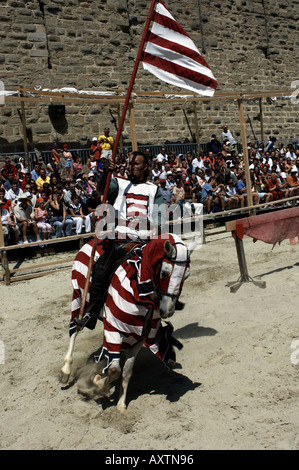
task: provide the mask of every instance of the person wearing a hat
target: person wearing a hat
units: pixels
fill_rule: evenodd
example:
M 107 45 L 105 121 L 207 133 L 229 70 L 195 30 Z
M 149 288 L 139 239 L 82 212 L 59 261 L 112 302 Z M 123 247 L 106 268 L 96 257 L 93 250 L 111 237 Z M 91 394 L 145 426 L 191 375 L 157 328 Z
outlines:
M 20 157 L 18 163 L 16 165 L 17 170 L 19 170 L 21 174 L 21 178 L 19 179 L 23 179 L 25 175 L 26 174 L 30 171 L 29 170 L 24 157 Z
M 94 172 L 91 171 L 88 175 L 87 187 L 87 191 L 89 195 L 94 191 L 96 190 L 97 185 L 96 178 Z
M 29 232 L 33 232 L 35 236 L 37 241 L 41 241 L 41 240 L 36 222 L 34 219 L 34 212 L 33 208 L 28 199 L 27 193 L 23 193 L 19 198 L 18 203 L 14 210 L 14 214 L 18 225 L 22 234 L 23 238 L 24 244 L 28 244 L 27 235 Z
M 102 149 L 100 142 L 99 142 L 97 137 L 93 137 L 92 139 L 91 148 L 90 160 L 92 155 L 94 158 L 91 160 L 96 162 L 96 166 L 100 158 Z M 90 166 L 89 167 L 90 169 Z
M 66 177 L 69 180 L 73 179 L 72 178 L 72 165 L 73 167 L 72 160 L 72 153 L 69 151 L 68 146 L 67 144 L 63 144 L 63 154 L 62 152 L 65 161 Z
M 17 225 L 11 216 L 8 210 L 4 207 L 6 203 L 3 199 L 0 199 L 0 209 L 2 228 L 4 239 L 7 239 L 8 236 L 12 235 L 16 244 L 19 244 L 19 229 Z
M 174 176 L 172 171 L 168 171 L 166 174 L 166 187 L 171 191 L 175 185 L 175 183 Z
M 299 186 L 298 173 L 298 169 L 296 165 L 294 165 L 291 169 L 290 174 L 287 176 L 286 181 L 286 185 L 289 190 L 288 197 L 297 196 L 299 195 Z
M 179 182 L 177 181 L 180 180 L 182 179 L 182 170 L 179 166 L 178 168 L 176 168 L 174 176 L 175 183 Z

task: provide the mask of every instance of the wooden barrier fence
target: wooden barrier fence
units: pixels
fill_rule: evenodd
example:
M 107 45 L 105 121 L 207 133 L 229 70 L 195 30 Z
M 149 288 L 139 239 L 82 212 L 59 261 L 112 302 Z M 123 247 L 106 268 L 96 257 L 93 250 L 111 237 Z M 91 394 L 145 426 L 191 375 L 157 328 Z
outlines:
M 12 282 L 29 279 L 46 275 L 55 272 L 55 267 L 61 266 L 60 270 L 63 269 L 70 269 L 73 262 L 73 258 L 62 260 L 57 260 L 40 264 L 34 264 L 27 267 L 13 268 L 9 268 L 7 252 L 37 247 L 41 244 L 41 241 L 9 246 L 4 246 L 4 240 L 1 219 L 0 220 L 0 259 L 2 266 L 0 273 L 4 280 L 0 282 L 8 285 Z M 257 209 L 261 209 L 267 206 L 276 206 L 286 202 L 291 202 L 294 207 L 299 196 L 288 198 L 272 202 L 219 212 L 214 214 L 209 214 L 195 217 L 183 218 L 187 221 L 195 221 L 202 218 L 205 223 L 225 222 L 227 218 L 236 218 L 240 215 L 246 214 L 250 216 L 254 215 Z M 42 241 L 43 245 L 55 245 L 75 240 L 79 240 L 79 249 L 84 243 L 84 239 L 94 237 L 96 233 L 91 233 L 78 234 L 70 236 Z M 216 233 L 223 233 L 234 230 L 235 219 L 226 223 L 226 228 Z M 205 243 L 205 237 L 210 235 L 203 230 L 203 243 Z M 15 274 L 27 272 L 26 271 L 30 273 L 19 275 L 14 277 Z M 178 222 L 169 222 L 170 225 Z M 42 247 L 39 253 L 43 253 Z M 68 266 L 63 267 L 64 263 Z M 39 272 L 35 272 L 38 268 Z M 53 269 L 47 269 L 51 267 Z

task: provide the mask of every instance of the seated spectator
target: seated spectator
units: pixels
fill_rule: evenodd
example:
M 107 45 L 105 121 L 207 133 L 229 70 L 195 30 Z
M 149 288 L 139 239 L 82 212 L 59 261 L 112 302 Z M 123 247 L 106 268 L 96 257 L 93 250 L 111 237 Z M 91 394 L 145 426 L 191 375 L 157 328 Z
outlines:
M 56 157 L 51 156 L 49 163 L 46 166 L 46 170 L 47 174 L 50 178 L 54 175 L 57 177 L 59 177 L 59 159 L 58 161 L 54 158 Z
M 60 238 L 64 236 L 64 232 L 66 236 L 70 236 L 72 229 L 73 225 L 73 221 L 71 216 L 67 214 L 67 210 L 64 201 L 64 194 L 62 188 L 58 187 L 53 193 L 50 203 L 50 214 L 49 222 L 52 227 L 55 227 L 56 233 L 56 238 Z
M 59 175 L 57 176 L 56 174 L 52 174 L 50 177 L 50 181 L 51 195 L 52 195 L 55 190 L 57 190 L 58 185 L 60 188 L 61 184 L 61 179 Z
M 203 169 L 204 167 L 204 156 L 203 152 L 199 152 L 196 156 L 192 161 L 192 171 L 194 171 L 194 172 L 198 169 Z
M 5 179 L 4 187 L 6 191 L 9 191 L 12 187 L 12 182 L 15 181 L 14 172 L 12 171 L 8 171 L 6 181 Z M 19 182 L 18 184 L 18 188 L 20 186 Z
M 95 227 L 97 220 L 96 210 L 97 208 L 101 203 L 101 196 L 95 189 L 91 194 L 91 196 L 87 199 L 86 203 L 87 213 L 86 218 L 90 218 L 91 224 L 91 232 L 95 231 Z
M 79 198 L 79 200 L 82 205 L 82 209 L 84 214 L 86 215 L 86 203 L 87 199 L 89 196 L 89 194 L 87 190 L 87 184 L 85 184 L 85 180 L 81 179 L 77 179 L 75 186 L 75 192 Z
M 202 204 L 198 203 L 195 197 L 195 193 L 193 191 L 189 181 L 185 181 L 184 186 L 184 193 L 185 191 L 184 200 L 184 215 L 188 217 L 190 217 L 194 215 L 197 216 L 201 215 L 202 211 Z
M 160 162 L 161 163 L 167 161 L 168 161 L 168 156 L 166 152 L 166 147 L 163 146 L 161 149 L 161 151 L 156 157 L 156 162 Z
M 247 203 L 247 192 L 246 177 L 245 173 L 238 174 L 237 191 L 240 196 L 244 196 L 244 203 L 246 200 L 246 205 Z M 257 192 L 254 189 L 254 187 L 251 188 L 252 195 L 252 199 L 253 205 L 255 205 L 259 204 L 260 199 Z
M 264 177 L 257 167 L 257 170 L 255 170 L 253 178 L 253 184 L 255 189 L 257 193 L 260 198 L 260 203 L 270 203 L 273 199 L 273 194 L 269 191 L 269 187 L 267 178 Z M 264 206 L 265 208 L 268 206 Z
M 5 204 L 6 204 L 4 200 L 2 200 L 0 195 L 0 207 L 1 219 L 3 235 L 5 241 L 8 239 L 12 239 L 14 245 L 15 244 L 19 244 L 19 229 L 17 225 L 11 216 L 8 210 L 9 209 L 4 208 Z
M 98 169 L 98 167 L 99 158 L 98 161 L 96 160 L 95 155 L 91 154 L 89 158 L 88 165 L 87 164 L 90 173 L 91 171 L 96 177 Z
M 162 179 L 159 181 L 160 185 L 160 192 L 162 196 L 163 200 L 168 206 L 171 204 L 172 198 L 173 196 L 171 191 L 167 188 L 166 183 L 166 179 Z
M 11 188 L 6 192 L 6 198 L 11 201 L 12 208 L 14 208 L 16 206 L 18 199 L 23 193 L 23 192 L 19 185 L 17 180 L 12 180 Z
M 4 187 L 0 187 L 0 200 L 4 201 L 3 209 L 9 210 L 8 211 L 10 216 L 13 217 L 13 209 L 11 205 L 11 201 L 9 200 L 5 197 L 6 193 Z
M 36 191 L 34 190 L 36 192 L 32 192 L 32 188 L 30 184 L 26 184 L 24 188 L 24 193 L 27 197 L 29 201 L 33 208 L 35 208 L 37 199 Z
M 211 213 L 212 204 L 213 200 L 214 190 L 212 186 L 209 182 L 204 179 L 203 178 L 203 183 L 201 186 L 201 202 L 205 207 L 207 215 Z M 213 182 L 213 178 L 211 178 L 211 182 Z
M 88 176 L 87 187 L 87 191 L 88 195 L 91 195 L 93 191 L 95 191 L 97 186 L 95 174 L 92 172 L 90 172 Z
M 34 211 L 34 217 L 37 224 L 37 226 L 40 231 L 42 236 L 42 240 L 46 240 L 50 239 L 52 229 L 51 225 L 47 222 L 48 215 L 48 211 L 45 207 L 45 203 L 43 199 L 44 198 L 38 198 L 36 203 L 36 207 Z
M 210 185 L 212 186 L 213 190 L 213 198 L 212 202 L 214 206 L 216 206 L 221 207 L 222 212 L 223 211 L 225 210 L 225 194 L 223 181 L 221 177 L 211 177 L 210 180 Z
M 50 186 L 50 177 L 46 175 L 46 170 L 42 168 L 40 170 L 40 175 L 35 181 L 35 183 L 37 187 L 37 191 L 40 192 L 43 190 L 44 183 L 48 183 Z
M 126 169 L 126 165 L 122 165 L 124 164 L 120 165 L 119 170 L 117 176 L 120 177 L 125 178 L 123 179 L 128 179 L 128 174 Z
M 152 176 L 152 180 L 153 180 L 155 176 L 160 176 L 162 169 L 161 164 L 157 161 L 156 161 L 153 166 L 152 171 L 151 169 Z
M 288 148 L 285 156 L 287 160 L 289 157 L 291 161 L 296 161 L 297 159 L 296 152 L 295 154 L 294 148 L 292 144 L 290 144 L 289 143 Z
M 16 178 L 17 174 L 17 170 L 16 167 L 11 161 L 10 157 L 5 157 L 4 161 L 4 165 L 1 168 L 1 170 L 7 170 L 7 173 L 12 172 L 14 176 L 12 177 L 15 178 Z
M 295 196 L 299 195 L 299 188 L 298 171 L 297 167 L 294 165 L 291 170 L 289 175 L 287 176 L 286 181 L 286 186 L 289 190 L 288 195 L 288 197 Z
M 83 176 L 83 168 L 80 156 L 76 154 L 75 156 L 74 154 L 73 169 L 73 179 L 75 182 L 78 178 L 82 178 Z
M 31 172 L 31 178 L 35 181 L 39 178 L 40 174 L 41 164 L 39 162 L 35 162 L 37 163 L 34 163 L 34 167 L 32 171 Z
M 172 152 L 170 152 L 168 158 L 168 163 L 170 167 L 170 170 L 176 168 L 177 164 L 176 165 L 175 154 Z
M 30 172 L 29 172 L 25 174 L 24 178 L 21 183 L 20 186 L 23 192 L 27 192 L 24 189 L 24 188 L 26 185 L 30 185 L 31 177 L 31 176 Z
M 212 171 L 213 169 L 214 171 L 215 159 L 212 152 L 208 152 L 208 155 L 204 162 L 204 166 L 205 168 L 209 167 Z
M 16 221 L 19 227 L 23 237 L 24 244 L 28 244 L 27 235 L 28 233 L 33 232 L 35 236 L 37 241 L 41 240 L 36 222 L 34 219 L 34 210 L 26 194 L 22 194 L 19 199 L 18 203 L 15 208 L 14 211 Z
M 71 199 L 74 194 L 76 194 L 75 187 L 75 183 L 66 181 L 64 187 L 64 201 L 65 203 L 67 208 L 68 208 L 71 202 Z
M 273 201 L 279 200 L 283 198 L 284 194 L 284 193 L 281 188 L 281 184 L 278 179 L 278 175 L 276 173 L 272 173 L 270 178 L 268 180 L 269 190 L 273 197 Z
M 33 207 L 35 207 L 37 198 L 38 196 L 37 189 L 36 185 L 34 181 L 31 181 L 30 186 L 30 191 L 27 191 L 31 194 L 31 198 L 30 202 Z
M 234 209 L 239 207 L 243 208 L 244 206 L 244 195 L 239 195 L 237 191 L 236 185 L 233 179 L 230 179 L 225 187 L 225 192 L 228 199 L 224 202 L 228 203 L 229 208 Z
M 193 172 L 190 177 L 189 180 L 190 184 L 194 197 L 195 202 L 201 202 L 201 188 L 199 180 L 199 177 Z
M 73 223 L 76 227 L 76 234 L 78 234 L 82 233 L 83 223 L 85 223 L 85 232 L 87 233 L 91 232 L 91 221 L 89 217 L 87 217 L 83 214 L 82 205 L 80 201 L 79 196 L 76 195 L 78 194 L 73 194 L 71 198 L 71 201 L 67 209 L 73 220 Z
M 177 179 L 176 182 L 176 184 L 172 191 L 173 198 L 172 199 L 172 203 L 177 204 L 179 204 L 181 217 L 183 217 L 184 201 L 185 192 L 184 189 L 181 179 Z
M 174 175 L 173 175 L 172 171 L 168 171 L 166 175 L 166 186 L 171 192 L 172 190 L 172 189 L 175 185 Z

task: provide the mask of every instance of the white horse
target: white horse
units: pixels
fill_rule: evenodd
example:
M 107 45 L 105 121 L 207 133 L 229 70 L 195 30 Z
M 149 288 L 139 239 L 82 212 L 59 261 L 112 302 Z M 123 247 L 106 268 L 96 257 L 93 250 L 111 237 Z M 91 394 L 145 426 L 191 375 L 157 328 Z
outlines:
M 185 280 L 190 274 L 190 256 L 196 244 L 194 239 L 188 248 L 178 236 L 169 234 L 167 240 L 165 236 L 156 237 L 141 247 L 135 249 L 131 257 L 117 268 L 111 280 L 103 310 L 104 341 L 99 359 L 100 372 L 90 378 L 99 396 L 109 396 L 111 392 L 111 384 L 122 375 L 122 382 L 121 391 L 117 406 L 120 411 L 124 411 L 126 407 L 126 395 L 129 382 L 132 375 L 134 363 L 137 355 L 143 345 L 147 346 L 150 350 L 162 360 L 165 365 L 175 362 L 174 345 L 180 349 L 182 345 L 172 336 L 173 329 L 171 324 L 162 325 L 162 320 L 170 317 L 174 314 L 175 308 Z M 61 373 L 60 381 L 65 383 L 69 378 L 74 345 L 78 331 L 71 335 L 70 344 Z M 120 357 L 125 352 L 125 362 L 121 372 Z

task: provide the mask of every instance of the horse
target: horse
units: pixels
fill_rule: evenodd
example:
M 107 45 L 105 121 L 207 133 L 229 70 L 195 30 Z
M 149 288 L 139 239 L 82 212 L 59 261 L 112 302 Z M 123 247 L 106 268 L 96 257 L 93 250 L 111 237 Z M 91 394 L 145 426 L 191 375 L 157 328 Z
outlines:
M 102 314 L 103 318 L 104 338 L 101 352 L 97 361 L 101 370 L 90 378 L 92 386 L 95 386 L 97 394 L 102 397 L 111 394 L 111 384 L 122 375 L 121 390 L 117 406 L 120 411 L 126 411 L 126 398 L 128 385 L 132 375 L 134 363 L 140 349 L 144 345 L 150 349 L 167 366 L 174 364 L 176 356 L 174 348 L 182 349 L 182 344 L 172 336 L 173 326 L 166 320 L 174 314 L 177 302 L 182 290 L 184 282 L 190 275 L 190 256 L 197 243 L 195 238 L 188 247 L 177 235 L 167 234 L 167 240 L 165 234 L 151 239 L 149 242 L 136 246 L 128 258 L 118 266 L 111 279 L 104 305 Z M 73 267 L 72 278 L 74 288 L 72 304 L 72 321 L 80 309 L 80 295 L 83 291 L 86 278 L 88 254 L 91 250 L 91 245 L 83 247 L 76 257 Z M 68 380 L 75 340 L 78 333 L 78 329 L 71 335 L 69 347 L 60 376 L 60 381 L 64 383 Z M 126 359 L 121 370 L 120 360 L 123 354 Z M 100 255 L 100 248 L 95 255 L 95 261 Z

